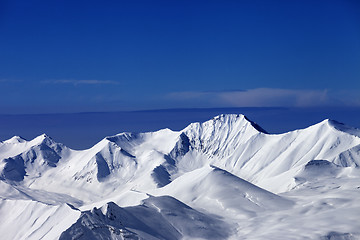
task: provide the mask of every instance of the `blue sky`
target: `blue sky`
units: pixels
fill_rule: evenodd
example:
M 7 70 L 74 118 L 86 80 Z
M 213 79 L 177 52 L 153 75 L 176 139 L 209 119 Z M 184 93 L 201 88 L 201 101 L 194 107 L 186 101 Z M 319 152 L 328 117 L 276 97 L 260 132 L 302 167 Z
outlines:
M 260 107 L 360 106 L 360 2 L 356 0 L 292 1 L 99 1 L 87 1 L 1 0 L 0 5 L 0 113 L 37 113 L 130 110 L 169 108 L 206 107 Z

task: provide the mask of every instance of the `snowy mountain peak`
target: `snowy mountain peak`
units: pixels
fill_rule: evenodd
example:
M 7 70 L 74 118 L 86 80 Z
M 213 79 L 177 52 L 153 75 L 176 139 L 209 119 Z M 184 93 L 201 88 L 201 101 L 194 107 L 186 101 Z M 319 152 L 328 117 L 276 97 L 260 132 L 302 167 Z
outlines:
M 136 134 L 128 132 L 122 132 L 124 133 L 115 134 L 117 135 L 109 136 L 105 137 L 105 139 L 111 142 L 115 142 L 114 143 L 120 140 L 127 141 L 132 140 L 130 139 L 136 138 Z
M 26 177 L 30 179 L 39 177 L 49 169 L 56 167 L 60 159 L 61 159 L 68 154 L 70 150 L 62 144 L 57 143 L 45 134 L 43 134 L 30 141 L 25 140 L 16 136 L 7 141 L 12 144 L 4 144 L 0 149 L 0 178 L 17 181 L 22 181 Z
M 23 143 L 27 141 L 26 140 L 20 136 L 15 136 L 5 141 L 4 142 L 4 143 L 11 144 Z
M 188 129 L 192 129 L 197 130 L 198 128 L 200 132 L 203 132 L 210 129 L 221 129 L 221 131 L 230 131 L 238 129 L 239 130 L 245 127 L 246 128 L 252 128 L 258 132 L 267 133 L 264 129 L 263 129 L 257 124 L 248 119 L 247 117 L 241 114 L 221 114 L 205 122 L 201 123 L 197 122 L 198 123 L 193 123 L 183 130 L 183 131 L 187 131 Z
M 43 134 L 42 134 L 36 137 L 32 140 L 31 141 L 31 142 L 39 144 L 44 143 L 51 143 L 49 144 L 55 143 L 52 138 L 45 134 L 45 133 Z
M 272 239 L 293 238 L 294 232 L 284 235 L 284 230 L 298 226 L 306 228 L 297 232 L 299 239 L 328 239 L 334 236 L 346 236 L 350 233 L 358 233 L 357 219 L 359 215 L 360 175 L 360 137 L 359 130 L 328 119 L 307 128 L 282 134 L 267 134 L 260 126 L 239 114 L 218 115 L 207 122 L 191 124 L 182 131 L 172 131 L 168 129 L 143 133 L 122 133 L 104 138 L 91 148 L 81 151 L 72 150 L 43 134 L 29 141 L 16 136 L 0 144 L 0 223 L 0 233 L 3 239 L 71 239 L 79 238 L 96 239 L 268 239 Z M 325 219 L 335 219 L 332 225 L 340 228 L 327 228 L 328 224 L 322 224 Z
M 11 138 L 7 140 L 3 141 L 3 143 L 8 144 L 22 144 L 27 147 L 30 147 L 44 143 L 48 145 L 57 144 L 52 138 L 45 134 L 42 134 L 29 141 L 25 139 L 20 136 L 14 136 Z
M 211 155 L 219 155 L 223 156 L 228 155 L 242 142 L 246 142 L 255 135 L 266 133 L 263 129 L 256 124 L 249 120 L 244 115 L 238 114 L 222 114 L 208 121 L 201 123 L 192 123 L 182 131 L 189 139 L 192 148 Z
M 240 114 L 220 114 L 222 115 L 218 115 L 208 121 L 207 121 L 204 123 L 209 122 L 227 124 L 229 124 L 240 121 L 247 122 L 251 122 L 244 116 L 246 115 Z
M 34 138 L 35 139 L 45 139 L 50 137 L 46 134 L 44 133 Z
M 350 126 L 348 126 L 343 123 L 337 121 L 335 120 L 327 119 L 322 122 L 325 122 L 329 126 L 339 131 L 347 133 L 355 136 L 360 137 L 360 129 L 355 128 Z

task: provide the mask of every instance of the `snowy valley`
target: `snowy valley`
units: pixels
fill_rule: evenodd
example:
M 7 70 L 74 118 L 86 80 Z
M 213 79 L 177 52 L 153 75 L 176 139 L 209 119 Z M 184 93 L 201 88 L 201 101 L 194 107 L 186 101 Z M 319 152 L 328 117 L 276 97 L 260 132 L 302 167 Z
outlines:
M 0 143 L 0 239 L 360 239 L 360 131 L 332 120 L 325 120 L 307 128 L 280 134 L 270 134 L 243 115 L 228 114 L 219 116 L 202 123 L 193 123 L 180 131 L 165 129 L 154 132 L 140 133 L 123 133 L 105 138 L 91 148 L 84 150 L 73 150 L 44 134 L 29 141 L 17 136 Z

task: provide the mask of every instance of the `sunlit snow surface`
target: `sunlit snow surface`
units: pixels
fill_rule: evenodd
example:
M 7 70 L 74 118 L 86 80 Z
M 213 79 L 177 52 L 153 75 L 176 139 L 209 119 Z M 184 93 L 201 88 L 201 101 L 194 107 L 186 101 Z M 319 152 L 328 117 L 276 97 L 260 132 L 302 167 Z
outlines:
M 259 126 L 242 115 L 220 115 L 204 123 L 193 123 L 181 131 L 163 130 L 145 133 L 123 133 L 105 138 L 91 148 L 82 151 L 74 150 L 54 141 L 45 134 L 29 141 L 16 136 L 0 143 L 0 239 L 302 239 L 360 239 L 360 131 L 331 120 L 325 120 L 308 128 L 281 134 L 268 134 Z

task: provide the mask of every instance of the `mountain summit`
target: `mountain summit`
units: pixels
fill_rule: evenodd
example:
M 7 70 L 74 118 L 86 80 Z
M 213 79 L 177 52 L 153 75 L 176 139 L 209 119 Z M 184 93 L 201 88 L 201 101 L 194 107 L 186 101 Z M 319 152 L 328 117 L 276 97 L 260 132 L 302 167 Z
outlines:
M 257 237 L 250 233 L 257 230 L 256 222 L 272 223 L 276 217 L 285 219 L 294 214 L 300 214 L 304 211 L 315 211 L 330 217 L 339 212 L 328 212 L 321 201 L 349 212 L 346 231 L 338 227 L 309 226 L 309 234 L 301 233 L 301 237 L 357 236 L 355 223 L 350 223 L 358 205 L 353 201 L 359 194 L 351 190 L 355 185 L 360 187 L 360 130 L 346 126 L 333 120 L 325 120 L 307 128 L 280 134 L 270 134 L 243 115 L 230 114 L 217 116 L 203 123 L 193 123 L 180 131 L 165 129 L 154 132 L 140 133 L 123 133 L 106 137 L 91 148 L 80 151 L 73 150 L 43 134 L 29 141 L 16 136 L 0 144 L 0 220 L 7 216 L 14 227 L 25 222 L 29 209 L 34 209 L 31 218 L 37 219 L 38 225 L 28 226 L 21 232 L 0 228 L 2 234 L 5 230 L 9 239 L 30 238 L 41 232 L 44 238 L 51 239 L 81 237 L 95 240 L 103 236 L 109 239 L 137 238 L 144 239 L 164 239 L 170 235 L 172 239 L 189 238 L 208 239 L 212 237 L 226 238 Z M 282 237 L 284 232 L 270 226 L 271 230 L 256 238 Z M 54 221 L 45 221 L 40 224 L 40 219 L 51 219 L 65 215 L 70 217 L 55 228 Z M 311 196 L 320 207 L 315 210 L 307 210 L 308 199 L 304 196 Z M 347 200 L 322 200 L 321 194 L 330 198 L 348 193 Z M 308 215 L 312 222 L 318 222 L 319 218 Z M 12 217 L 9 209 L 16 209 L 17 215 Z M 151 223 L 157 221 L 162 222 L 162 228 Z M 101 226 L 102 231 L 94 230 L 96 226 Z M 352 203 L 343 205 L 342 201 Z M 287 222 L 296 224 L 292 219 Z

